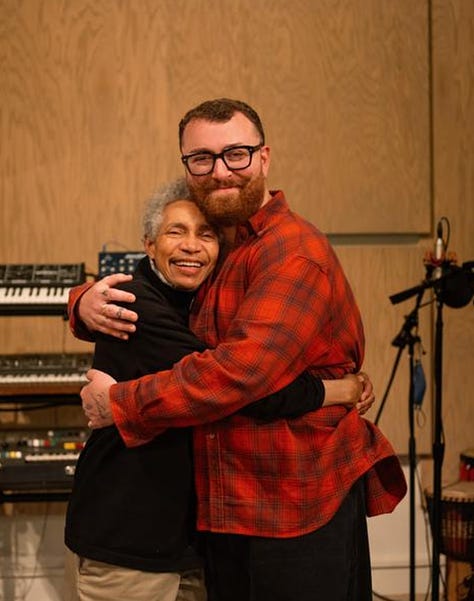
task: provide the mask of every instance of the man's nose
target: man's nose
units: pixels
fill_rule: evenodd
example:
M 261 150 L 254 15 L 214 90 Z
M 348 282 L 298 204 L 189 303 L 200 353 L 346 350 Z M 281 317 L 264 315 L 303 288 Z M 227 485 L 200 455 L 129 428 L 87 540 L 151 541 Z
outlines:
M 232 171 L 228 169 L 222 157 L 218 157 L 215 161 L 212 173 L 212 176 L 216 178 L 220 178 L 227 177 L 230 173 L 231 175 Z

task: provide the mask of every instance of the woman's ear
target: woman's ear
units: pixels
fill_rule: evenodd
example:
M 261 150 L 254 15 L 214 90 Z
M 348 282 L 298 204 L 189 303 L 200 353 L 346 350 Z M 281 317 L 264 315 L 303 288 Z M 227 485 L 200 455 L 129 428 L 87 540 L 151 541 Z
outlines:
M 145 238 L 144 241 L 144 245 L 145 251 L 148 256 L 150 259 L 154 259 L 155 255 L 155 242 Z

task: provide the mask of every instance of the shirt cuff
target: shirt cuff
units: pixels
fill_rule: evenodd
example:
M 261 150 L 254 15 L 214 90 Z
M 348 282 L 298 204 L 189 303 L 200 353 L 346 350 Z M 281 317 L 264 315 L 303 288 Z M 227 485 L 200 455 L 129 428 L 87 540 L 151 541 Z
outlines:
M 69 293 L 68 308 L 69 325 L 74 336 L 81 340 L 93 342 L 94 340 L 93 334 L 89 331 L 85 325 L 80 319 L 78 311 L 79 303 L 83 295 L 93 284 L 93 282 L 87 282 L 71 289 Z
M 114 422 L 124 442 L 127 447 L 133 447 L 140 446 L 149 442 L 166 430 L 164 428 L 156 429 L 152 434 L 145 428 L 138 413 L 134 409 L 134 396 L 133 392 L 136 381 L 122 382 L 112 385 L 109 391 L 110 406 Z M 131 399 L 130 403 L 127 399 Z

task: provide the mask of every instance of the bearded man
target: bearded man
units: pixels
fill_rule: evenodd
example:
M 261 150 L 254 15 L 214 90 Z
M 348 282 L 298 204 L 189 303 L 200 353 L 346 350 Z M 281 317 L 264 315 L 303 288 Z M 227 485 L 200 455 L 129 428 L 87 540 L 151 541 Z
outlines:
M 371 582 L 366 516 L 392 511 L 406 492 L 406 483 L 394 450 L 377 427 L 362 418 L 355 408 L 329 406 L 296 419 L 262 424 L 235 412 L 244 405 L 283 387 L 304 370 L 332 379 L 360 370 L 364 351 L 363 325 L 350 287 L 329 241 L 317 228 L 290 210 L 282 191 L 269 191 L 267 181 L 271 154 L 258 113 L 244 102 L 228 99 L 208 100 L 186 113 L 179 126 L 179 139 L 187 182 L 194 199 L 209 221 L 226 229 L 228 251 L 214 277 L 199 292 L 192 309 L 191 324 L 193 330 L 211 349 L 188 356 L 166 371 L 121 384 L 94 370 L 82 394 L 84 409 L 93 428 L 115 423 L 127 446 L 145 444 L 162 428 L 194 426 L 194 452 L 199 531 L 207 532 L 208 590 L 211 601 L 372 601 Z M 71 322 L 77 333 L 82 325 L 124 337 L 133 331 L 136 314 L 129 310 L 116 314 L 115 300 L 131 301 L 109 286 L 116 280 L 104 280 L 71 305 Z

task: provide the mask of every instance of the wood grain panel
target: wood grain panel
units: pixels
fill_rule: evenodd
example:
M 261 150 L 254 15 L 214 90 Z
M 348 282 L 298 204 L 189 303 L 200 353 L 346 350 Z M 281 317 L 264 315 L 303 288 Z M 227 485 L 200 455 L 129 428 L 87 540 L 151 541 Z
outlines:
M 405 318 L 416 307 L 414 298 L 393 306 L 389 299 L 391 295 L 419 284 L 426 275 L 422 259 L 424 252 L 423 247 L 409 246 L 339 246 L 335 248 L 354 291 L 363 318 L 366 335 L 366 356 L 363 368 L 370 374 L 375 386 L 377 402 L 368 415 L 369 419 L 375 419 L 386 391 L 398 351 L 392 343 L 405 325 Z M 395 378 L 380 418 L 379 425 L 399 453 L 408 454 L 409 422 L 409 349 L 407 345 L 402 352 Z M 418 453 L 431 453 L 431 386 L 431 332 L 432 308 L 428 305 L 420 309 L 418 318 L 419 326 L 418 332 L 425 354 L 421 359 L 427 382 L 427 388 L 421 412 L 416 412 L 416 429 L 415 434 Z M 432 298 L 426 292 L 423 303 L 428 303 Z M 412 328 L 411 333 L 416 336 L 416 329 Z
M 288 2 L 236 2 L 225 4 L 225 18 L 217 15 L 219 7 L 196 27 L 200 7 L 204 9 L 206 1 L 177 3 L 177 10 L 182 11 L 180 21 L 173 24 L 169 40 L 171 57 L 178 56 L 182 48 L 187 48 L 181 61 L 170 73 L 170 92 L 175 99 L 176 120 L 193 103 L 212 96 L 223 95 L 246 98 L 261 113 L 274 154 L 271 183 L 286 190 L 294 208 L 329 232 L 428 232 L 430 228 L 429 162 L 428 143 L 427 2 L 381 3 L 377 1 L 347 2 L 296 0 L 288 11 Z
M 267 53 L 258 52 L 257 71 L 264 71 L 263 61 L 268 61 L 276 75 L 266 77 L 265 94 L 261 101 L 271 140 L 275 150 L 271 181 L 287 190 L 293 206 L 328 232 L 425 232 L 429 231 L 427 60 L 425 43 L 426 37 L 426 3 L 364 2 L 294 2 L 291 11 L 283 10 L 271 20 L 273 33 Z
M 7 111 L 4 136 L 10 139 L 5 181 L 8 191 L 5 219 L 14 226 L 7 231 L 4 241 L 6 259 L 30 261 L 77 260 L 94 256 L 103 241 L 116 240 L 136 247 L 140 238 L 137 207 L 164 175 L 167 163 L 167 138 L 154 115 L 166 116 L 165 95 L 159 93 L 160 84 L 165 79 L 163 53 L 163 24 L 158 13 L 140 9 L 137 3 L 97 2 L 24 2 L 11 14 L 7 38 L 4 43 L 14 60 L 9 62 L 5 80 Z M 163 156 L 161 160 L 152 152 L 159 147 Z
M 407 107 L 424 93 L 419 70 L 423 65 L 424 50 L 413 48 L 424 35 L 423 4 L 415 10 L 406 0 L 381 11 L 376 0 L 365 0 L 361 3 L 296 0 L 289 12 L 287 3 L 243 0 L 209 4 L 208 0 L 155 1 L 77 0 L 5 0 L 0 4 L 2 35 L 0 39 L 3 116 L 0 135 L 8 152 L 2 153 L 0 164 L 3 224 L 0 251 L 4 262 L 86 262 L 89 272 L 97 270 L 97 253 L 106 242 L 132 248 L 140 247 L 139 213 L 143 201 L 156 185 L 180 172 L 176 135 L 177 120 L 188 107 L 208 96 L 226 95 L 244 97 L 261 110 L 276 152 L 272 180 L 287 191 L 292 204 L 328 231 L 399 230 L 398 219 L 406 220 L 404 230 L 423 230 L 425 191 L 410 191 L 410 214 L 395 199 L 402 184 L 397 175 L 406 156 L 405 173 L 417 173 L 404 178 L 403 186 L 426 181 L 421 165 L 427 164 L 418 144 L 426 137 L 422 118 L 416 128 L 410 113 L 392 114 L 400 104 L 392 102 L 397 85 L 405 91 Z M 387 171 L 387 143 L 398 140 L 389 153 L 398 157 L 396 171 Z M 396 121 L 397 136 L 385 137 L 388 122 Z M 419 161 L 408 155 L 402 141 L 407 140 Z M 378 186 L 377 200 L 365 203 Z M 368 196 L 357 191 L 360 186 L 371 188 Z M 347 153 L 341 173 L 341 152 Z

